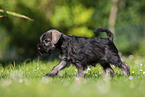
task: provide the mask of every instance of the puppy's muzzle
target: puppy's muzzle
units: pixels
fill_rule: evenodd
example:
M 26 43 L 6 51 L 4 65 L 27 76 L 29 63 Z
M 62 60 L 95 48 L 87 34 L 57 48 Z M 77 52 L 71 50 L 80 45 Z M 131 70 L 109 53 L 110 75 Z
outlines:
M 47 53 L 46 50 L 41 44 L 38 44 L 37 47 L 40 54 L 40 55 L 44 56 L 48 55 L 48 51 Z
M 42 44 L 38 44 L 37 47 L 40 54 L 40 55 L 44 56 L 48 56 L 54 51 L 54 47 L 46 48 L 48 47 L 46 47 Z
M 39 44 L 38 43 L 37 48 L 39 52 L 42 51 L 42 46 L 43 45 Z

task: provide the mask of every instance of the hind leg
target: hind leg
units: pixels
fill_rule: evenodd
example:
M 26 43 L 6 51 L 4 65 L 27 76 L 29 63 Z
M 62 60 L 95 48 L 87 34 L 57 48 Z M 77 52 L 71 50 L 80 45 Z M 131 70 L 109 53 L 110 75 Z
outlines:
M 78 75 L 76 76 L 80 77 L 84 77 L 85 74 L 84 71 L 87 67 L 84 65 L 79 64 L 81 63 L 76 63 L 75 65 L 78 70 Z
M 127 76 L 131 75 L 130 74 L 130 71 L 129 66 L 125 63 L 124 63 L 119 59 L 120 60 L 116 62 L 115 60 L 115 62 L 111 62 L 111 64 L 115 64 L 114 65 L 122 70 L 124 75 Z
M 109 76 L 113 77 L 114 73 L 114 72 L 109 63 L 101 63 L 101 65 L 105 71 L 105 76 Z
M 123 69 L 123 73 L 125 76 L 129 76 L 130 75 L 130 71 L 129 66 L 125 63 L 121 62 L 115 66 L 119 67 L 122 71 Z
M 129 76 L 130 75 L 130 71 L 129 66 L 125 63 L 122 62 L 120 56 L 118 54 L 117 49 L 116 51 L 114 50 L 110 50 L 109 54 L 110 52 L 110 54 L 107 59 L 108 59 L 108 62 L 119 68 L 124 72 L 122 73 L 126 76 Z

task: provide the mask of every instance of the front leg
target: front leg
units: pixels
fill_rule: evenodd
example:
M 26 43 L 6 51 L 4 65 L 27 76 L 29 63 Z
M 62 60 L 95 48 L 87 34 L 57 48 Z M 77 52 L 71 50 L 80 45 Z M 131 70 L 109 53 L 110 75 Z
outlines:
M 70 63 L 63 60 L 63 61 L 60 62 L 57 66 L 53 67 L 52 71 L 49 73 L 44 76 L 50 77 L 53 77 L 58 74 L 59 71 L 70 65 Z
M 84 77 L 84 73 L 85 75 L 84 70 L 87 68 L 84 64 L 84 66 L 79 63 L 76 63 L 75 66 L 77 67 L 78 71 L 78 75 L 76 76 L 80 77 Z
M 114 73 L 113 69 L 112 68 L 109 63 L 101 63 L 101 65 L 105 71 L 105 75 L 102 76 L 108 76 L 113 77 Z

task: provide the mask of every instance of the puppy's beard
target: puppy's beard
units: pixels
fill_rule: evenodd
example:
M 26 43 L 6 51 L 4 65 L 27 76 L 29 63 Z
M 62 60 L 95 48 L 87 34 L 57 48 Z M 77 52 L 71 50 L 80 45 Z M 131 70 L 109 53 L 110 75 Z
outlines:
M 50 48 L 52 49 L 44 49 L 46 50 L 42 49 L 44 50 L 39 50 L 40 55 L 43 56 L 48 56 L 52 54 L 54 52 L 55 48 Z

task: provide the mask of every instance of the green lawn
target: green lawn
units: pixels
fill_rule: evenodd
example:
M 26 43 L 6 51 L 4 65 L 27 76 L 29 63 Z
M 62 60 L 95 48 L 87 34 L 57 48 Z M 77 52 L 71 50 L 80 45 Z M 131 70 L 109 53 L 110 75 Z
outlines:
M 100 75 L 103 71 L 102 66 L 101 68 L 98 64 L 96 67 L 91 67 L 87 74 L 86 73 L 86 78 L 78 78 L 76 77 L 77 73 L 76 67 L 72 66 L 61 71 L 56 77 L 52 78 L 46 78 L 42 77 L 47 73 L 50 72 L 53 67 L 54 66 L 60 61 L 56 60 L 50 62 L 34 60 L 35 61 L 27 60 L 21 63 L 13 62 L 13 63 L 3 67 L 1 63 L 0 66 L 0 97 L 145 97 L 145 58 L 139 57 L 123 57 L 124 62 L 128 64 L 129 65 L 131 70 L 131 74 L 130 77 L 127 77 L 123 76 L 122 71 L 115 67 L 113 67 L 115 73 L 113 78 L 105 78 Z

